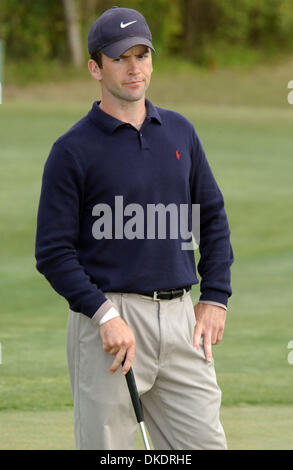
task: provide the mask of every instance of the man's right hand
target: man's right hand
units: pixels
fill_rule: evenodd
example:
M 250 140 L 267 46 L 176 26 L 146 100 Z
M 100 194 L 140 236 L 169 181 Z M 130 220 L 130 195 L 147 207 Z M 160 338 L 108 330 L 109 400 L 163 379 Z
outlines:
M 134 334 L 131 329 L 121 317 L 116 317 L 100 325 L 100 334 L 102 341 L 104 351 L 116 356 L 109 370 L 110 373 L 115 373 L 122 363 L 125 357 L 125 360 L 122 371 L 124 375 L 128 372 L 134 360 L 135 354 L 135 346 L 136 342 Z

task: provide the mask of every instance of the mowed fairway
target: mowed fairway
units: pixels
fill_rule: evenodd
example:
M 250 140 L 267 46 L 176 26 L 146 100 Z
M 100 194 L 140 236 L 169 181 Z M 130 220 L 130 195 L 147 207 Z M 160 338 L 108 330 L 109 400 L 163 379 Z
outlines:
M 230 449 L 293 449 L 293 365 L 288 364 L 288 342 L 293 339 L 293 249 L 292 244 L 293 222 L 293 165 L 292 152 L 293 106 L 237 105 L 206 105 L 187 101 L 175 107 L 193 122 L 205 149 L 209 161 L 224 196 L 230 223 L 235 260 L 232 270 L 233 295 L 230 301 L 223 341 L 213 349 L 219 385 L 223 391 L 221 417 L 227 435 L 228 445 Z M 9 100 L 0 106 L 0 171 L 1 225 L 0 342 L 2 346 L 2 363 L 0 367 L 0 449 L 74 449 L 73 424 L 73 409 L 66 362 L 66 348 L 67 302 L 55 293 L 48 283 L 35 269 L 34 246 L 37 212 L 43 167 L 54 140 L 87 112 L 91 106 L 91 101 L 62 103 L 33 98 L 25 101 Z M 198 286 L 193 286 L 192 296 L 195 303 L 199 294 Z M 139 432 L 135 448 L 144 448 Z M 161 104 L 158 96 L 154 103 Z

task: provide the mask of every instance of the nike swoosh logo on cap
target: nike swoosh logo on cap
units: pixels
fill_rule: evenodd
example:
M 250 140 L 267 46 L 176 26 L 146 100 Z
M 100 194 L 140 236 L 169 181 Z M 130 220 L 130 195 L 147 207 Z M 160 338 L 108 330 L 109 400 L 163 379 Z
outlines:
M 120 28 L 123 28 L 121 29 L 125 28 L 134 23 L 138 21 L 136 20 L 134 21 L 132 21 L 124 24 L 123 21 L 120 23 Z

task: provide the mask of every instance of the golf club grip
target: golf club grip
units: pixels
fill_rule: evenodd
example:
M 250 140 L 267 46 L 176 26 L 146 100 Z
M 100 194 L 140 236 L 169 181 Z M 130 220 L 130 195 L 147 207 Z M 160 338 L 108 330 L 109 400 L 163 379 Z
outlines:
M 143 412 L 141 403 L 137 389 L 134 374 L 132 369 L 131 367 L 126 375 L 125 375 L 132 402 L 137 420 L 138 423 L 144 421 Z M 122 365 L 125 364 L 123 360 Z

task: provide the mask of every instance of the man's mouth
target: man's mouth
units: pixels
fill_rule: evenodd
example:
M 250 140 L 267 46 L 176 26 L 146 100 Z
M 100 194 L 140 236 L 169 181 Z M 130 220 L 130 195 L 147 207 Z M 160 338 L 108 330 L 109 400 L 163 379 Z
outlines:
M 130 86 L 138 86 L 143 82 L 141 81 L 132 81 L 130 82 L 126 82 L 125 85 Z

